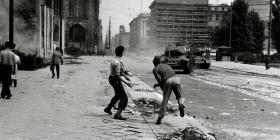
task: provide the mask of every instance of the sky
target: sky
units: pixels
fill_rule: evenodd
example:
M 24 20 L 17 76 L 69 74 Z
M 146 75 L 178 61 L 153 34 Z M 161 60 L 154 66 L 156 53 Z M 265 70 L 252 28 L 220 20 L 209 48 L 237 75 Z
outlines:
M 142 12 L 145 13 L 149 13 L 150 11 L 149 7 L 153 0 L 101 0 L 100 11 L 100 17 L 102 21 L 103 31 L 103 40 L 105 40 L 106 31 L 108 30 L 109 24 L 109 18 L 111 15 L 111 29 L 112 35 L 113 35 L 119 32 L 119 26 L 124 24 L 126 32 L 127 31 L 129 31 L 129 24 L 132 20 L 133 18 L 137 17 L 138 14 L 141 13 L 141 2 L 142 4 Z M 229 3 L 233 0 L 210 0 L 209 3 L 213 4 L 222 3 Z

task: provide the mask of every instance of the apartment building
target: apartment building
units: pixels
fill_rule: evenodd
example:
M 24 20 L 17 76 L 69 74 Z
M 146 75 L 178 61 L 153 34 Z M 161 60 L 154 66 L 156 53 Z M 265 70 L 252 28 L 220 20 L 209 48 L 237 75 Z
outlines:
M 173 1 L 167 0 L 154 0 L 150 6 L 151 11 L 150 26 L 151 30 L 150 33 L 152 46 L 154 46 L 157 48 L 163 48 L 168 45 L 173 45 L 180 42 L 188 43 L 193 46 L 201 46 L 209 43 L 209 35 L 210 33 L 208 25 L 209 17 L 208 0 L 171 0 Z

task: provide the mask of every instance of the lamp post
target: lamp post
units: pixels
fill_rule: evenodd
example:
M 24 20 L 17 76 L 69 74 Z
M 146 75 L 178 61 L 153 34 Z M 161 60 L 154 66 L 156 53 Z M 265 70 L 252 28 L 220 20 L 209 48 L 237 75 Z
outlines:
M 272 22 L 271 18 L 272 14 L 271 16 L 272 10 L 272 0 L 270 0 L 269 4 L 270 8 L 269 13 L 269 28 L 268 32 L 269 30 L 268 37 L 268 47 L 267 51 L 269 52 L 267 52 L 268 58 L 266 64 L 265 63 L 266 69 L 269 69 L 270 59 L 270 54 L 271 40 L 271 22 Z
M 14 14 L 13 10 L 14 0 L 10 0 L 9 7 L 9 40 L 12 44 L 14 40 L 14 33 L 13 35 L 14 27 L 14 23 L 13 18 Z

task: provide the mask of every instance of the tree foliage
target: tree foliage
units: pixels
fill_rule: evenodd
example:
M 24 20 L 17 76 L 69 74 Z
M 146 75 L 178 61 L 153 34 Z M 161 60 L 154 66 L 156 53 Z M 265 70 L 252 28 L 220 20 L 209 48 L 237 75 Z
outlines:
M 272 6 L 272 10 L 273 18 L 271 22 L 271 27 L 272 25 L 271 32 L 272 42 L 276 49 L 278 54 L 280 54 L 280 40 L 279 42 L 280 38 L 280 0 L 275 0 L 275 2 Z
M 265 32 L 264 34 L 265 28 L 265 24 L 263 20 L 262 21 L 258 13 L 254 11 L 250 11 L 248 14 L 248 21 L 250 21 L 250 23 L 249 28 L 252 33 L 253 40 L 254 44 L 252 44 L 252 49 L 255 53 L 260 54 L 262 53 L 264 44 L 265 36 Z
M 243 52 L 248 51 L 247 48 L 249 44 L 252 44 L 251 40 L 250 35 L 248 24 L 247 17 L 249 7 L 247 3 L 243 0 L 236 0 L 233 2 L 232 9 L 232 47 L 235 52 Z
M 265 37 L 264 33 L 265 27 L 264 21 L 261 20 L 257 12 L 253 11 L 249 11 L 249 5 L 243 0 L 236 0 L 233 2 L 232 9 L 232 25 L 231 27 L 232 31 L 231 36 L 232 34 L 232 47 L 234 52 L 240 52 L 242 53 L 247 52 L 262 53 L 263 48 L 263 44 Z M 229 21 L 224 21 L 226 22 L 223 27 L 214 31 L 211 38 L 214 45 L 220 46 L 221 45 L 226 45 L 227 47 L 229 40 L 229 34 L 230 26 Z
M 211 34 L 211 42 L 213 42 L 213 44 L 211 45 L 218 46 L 228 46 L 229 42 L 229 25 L 226 25 L 220 28 L 217 28 L 213 29 L 213 30 Z

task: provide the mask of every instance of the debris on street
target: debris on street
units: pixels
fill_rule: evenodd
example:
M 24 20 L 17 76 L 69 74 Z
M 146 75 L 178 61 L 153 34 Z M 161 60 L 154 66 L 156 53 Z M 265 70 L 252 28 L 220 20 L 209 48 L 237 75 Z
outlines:
M 160 137 L 159 139 L 162 140 L 216 140 L 215 135 L 216 134 L 207 134 L 203 133 L 203 131 L 196 127 L 188 127 L 183 130 L 177 130 L 173 132 L 165 134 L 165 135 Z
M 143 115 L 148 117 L 153 115 L 154 113 L 158 113 L 160 106 L 159 102 L 154 99 L 150 98 L 146 98 L 145 97 L 141 98 L 138 98 L 135 102 L 135 103 L 139 108 L 139 110 Z M 178 109 L 178 107 L 177 106 L 168 104 L 167 106 L 167 110 L 169 113 L 173 113 L 177 111 Z

